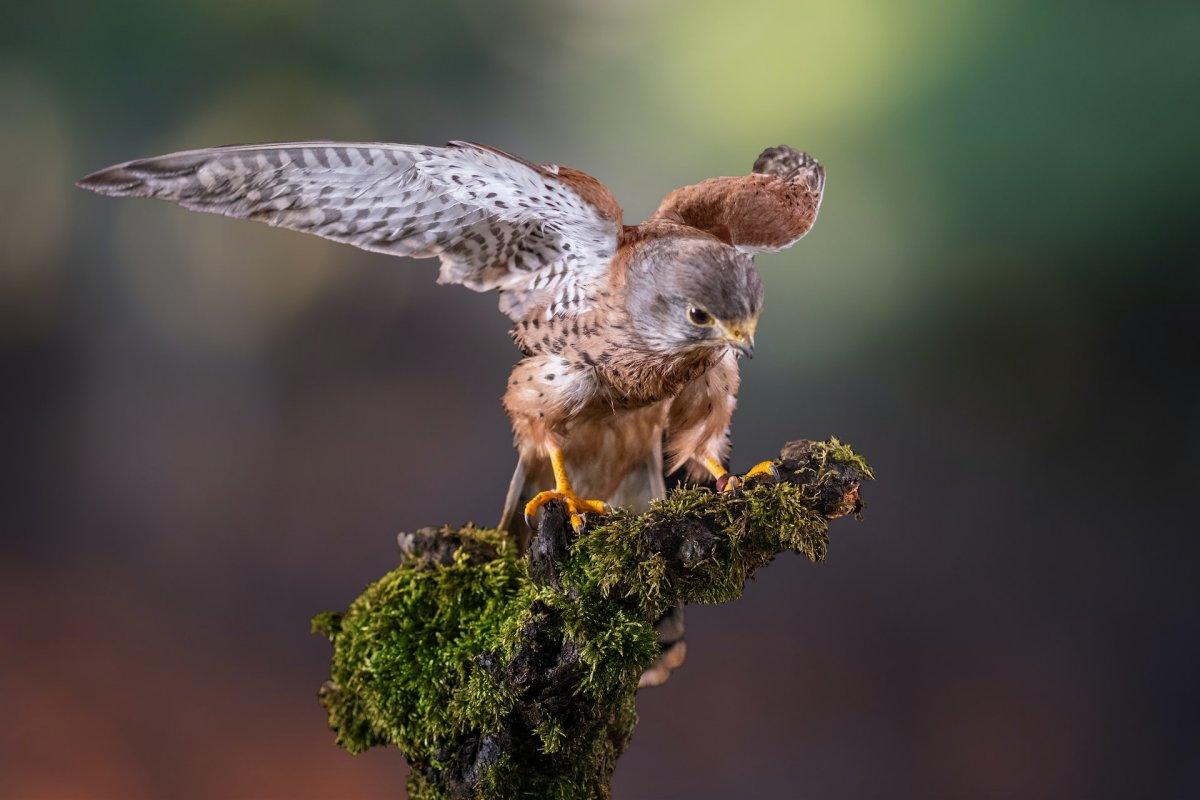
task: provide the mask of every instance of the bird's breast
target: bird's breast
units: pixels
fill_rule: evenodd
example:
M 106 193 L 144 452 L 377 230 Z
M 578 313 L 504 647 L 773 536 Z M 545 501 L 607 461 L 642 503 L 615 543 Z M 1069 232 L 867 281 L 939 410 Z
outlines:
M 606 363 L 596 365 L 597 374 L 611 404 L 618 407 L 631 408 L 657 403 L 675 396 L 689 383 L 703 375 L 717 360 L 711 352 L 696 354 L 659 354 L 631 351 Z

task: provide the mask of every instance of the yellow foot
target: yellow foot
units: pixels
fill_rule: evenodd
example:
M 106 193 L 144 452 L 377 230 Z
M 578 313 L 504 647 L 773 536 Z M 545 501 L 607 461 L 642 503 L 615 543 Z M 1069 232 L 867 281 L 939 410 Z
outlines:
M 777 465 L 772 461 L 761 461 L 742 476 L 731 475 L 727 473 L 717 479 L 717 487 L 719 491 L 732 491 L 742 487 L 750 480 L 768 476 L 774 481 L 780 480 L 780 474 Z
M 532 531 L 537 529 L 537 513 L 541 506 L 552 500 L 561 500 L 565 502 L 570 516 L 571 525 L 576 532 L 581 531 L 584 525 L 584 514 L 588 513 L 603 514 L 607 512 L 607 505 L 600 500 L 578 498 L 572 491 L 548 490 L 539 493 L 526 504 L 524 511 L 525 520 Z

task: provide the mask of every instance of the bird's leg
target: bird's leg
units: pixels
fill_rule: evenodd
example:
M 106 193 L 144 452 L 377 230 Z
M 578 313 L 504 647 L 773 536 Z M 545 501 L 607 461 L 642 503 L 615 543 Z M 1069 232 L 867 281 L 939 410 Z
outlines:
M 755 465 L 741 477 L 743 481 L 760 476 L 769 476 L 775 480 L 779 480 L 780 474 L 777 465 L 771 460 L 762 461 Z
M 524 510 L 525 519 L 531 529 L 536 529 L 536 518 L 538 509 L 549 500 L 563 500 L 567 506 L 572 526 L 577 531 L 581 530 L 584 523 L 583 514 L 588 513 L 604 514 L 607 510 L 606 504 L 600 500 L 584 499 L 577 496 L 572 488 L 566 472 L 561 450 L 556 447 L 549 447 L 549 454 L 555 480 L 555 489 L 540 492 L 527 503 Z
M 729 474 L 720 461 L 711 456 L 707 456 L 702 459 L 702 463 L 710 472 L 716 481 L 718 490 L 724 490 L 725 486 L 729 479 Z
M 742 487 L 748 480 L 764 476 L 768 476 L 775 480 L 779 479 L 778 468 L 773 461 L 763 461 L 758 463 L 742 476 L 731 475 L 717 459 L 711 456 L 707 456 L 702 460 L 705 466 L 715 478 L 718 491 L 730 491 Z

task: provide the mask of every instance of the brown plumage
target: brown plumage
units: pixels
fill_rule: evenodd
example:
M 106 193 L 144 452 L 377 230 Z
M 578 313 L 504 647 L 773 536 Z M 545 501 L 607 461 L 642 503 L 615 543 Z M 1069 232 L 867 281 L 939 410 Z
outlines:
M 579 523 L 582 513 L 602 511 L 605 503 L 640 509 L 664 492 L 664 451 L 666 473 L 688 466 L 695 475 L 714 475 L 723 488 L 738 484 L 725 473 L 729 427 L 739 383 L 737 356 L 751 354 L 763 291 L 750 254 L 791 246 L 813 226 L 821 202 L 825 171 L 814 159 L 787 146 L 766 149 L 746 176 L 713 178 L 672 191 L 648 221 L 624 227 L 620 207 L 602 182 L 566 166 L 536 164 L 485 146 L 455 141 L 443 148 L 379 143 L 302 142 L 228 147 L 183 152 L 116 165 L 81 179 L 79 186 L 102 194 L 163 198 L 197 210 L 262 221 L 393 255 L 440 258 L 439 281 L 499 292 L 501 310 L 513 319 L 512 337 L 525 356 L 514 368 L 502 401 L 512 421 L 519 458 L 501 523 L 523 542 L 528 518 L 548 499 L 564 499 Z M 682 640 L 668 638 L 659 679 L 682 660 Z M 662 628 L 682 632 L 682 617 Z
M 542 321 L 538 314 L 518 321 L 511 335 L 527 357 L 516 366 L 503 401 L 514 426 L 521 463 L 511 487 L 503 524 L 520 532 L 516 511 L 537 487 L 554 483 L 548 452 L 560 447 L 577 494 L 636 507 L 663 493 L 663 435 L 670 473 L 690 462 L 695 474 L 717 473 L 711 462 L 723 464 L 728 452 L 728 432 L 739 382 L 734 346 L 683 345 L 665 350 L 646 346 L 644 332 L 638 330 L 630 309 L 630 265 L 639 261 L 648 249 L 672 251 L 700 248 L 715 254 L 721 246 L 742 252 L 782 249 L 794 243 L 813 226 L 824 189 L 824 168 L 807 155 L 784 146 L 765 150 L 749 176 L 715 178 L 672 191 L 648 221 L 623 228 L 606 281 L 594 307 L 582 314 Z M 588 176 L 589 201 L 607 210 L 617 207 L 610 194 Z M 725 321 L 748 323 L 751 337 L 758 310 L 755 306 L 747 319 Z M 720 257 L 712 258 L 710 270 L 719 269 Z
M 600 508 L 582 497 L 638 507 L 663 494 L 664 450 L 668 472 L 689 464 L 695 473 L 721 475 L 728 447 L 727 432 L 738 386 L 737 355 L 751 353 L 762 290 L 748 253 L 787 247 L 806 233 L 816 219 L 825 173 L 815 159 L 785 146 L 765 150 L 750 175 L 710 179 L 672 191 L 650 219 L 636 226 L 623 226 L 621 208 L 602 182 L 566 166 L 536 164 L 485 146 L 456 142 L 442 148 L 374 143 L 301 142 L 188 151 L 114 166 L 80 180 L 80 186 L 103 194 L 166 198 L 192 209 L 260 220 L 391 254 L 442 259 L 440 281 L 499 292 L 501 309 L 514 320 L 513 340 L 526 356 L 515 367 L 503 400 L 512 422 L 520 458 L 502 524 L 523 535 L 520 508 L 540 490 L 554 487 L 580 511 Z M 551 461 L 561 455 L 558 475 Z

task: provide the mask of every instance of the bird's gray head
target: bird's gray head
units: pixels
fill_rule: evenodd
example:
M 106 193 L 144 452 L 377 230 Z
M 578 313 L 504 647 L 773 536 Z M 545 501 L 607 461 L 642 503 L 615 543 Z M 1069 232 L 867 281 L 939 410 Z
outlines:
M 762 305 L 763 287 L 751 257 L 719 241 L 702 238 L 672 238 L 647 242 L 630 262 L 628 307 L 634 329 L 651 348 L 661 352 L 732 347 L 740 354 L 752 356 L 754 347 L 754 333 Z

